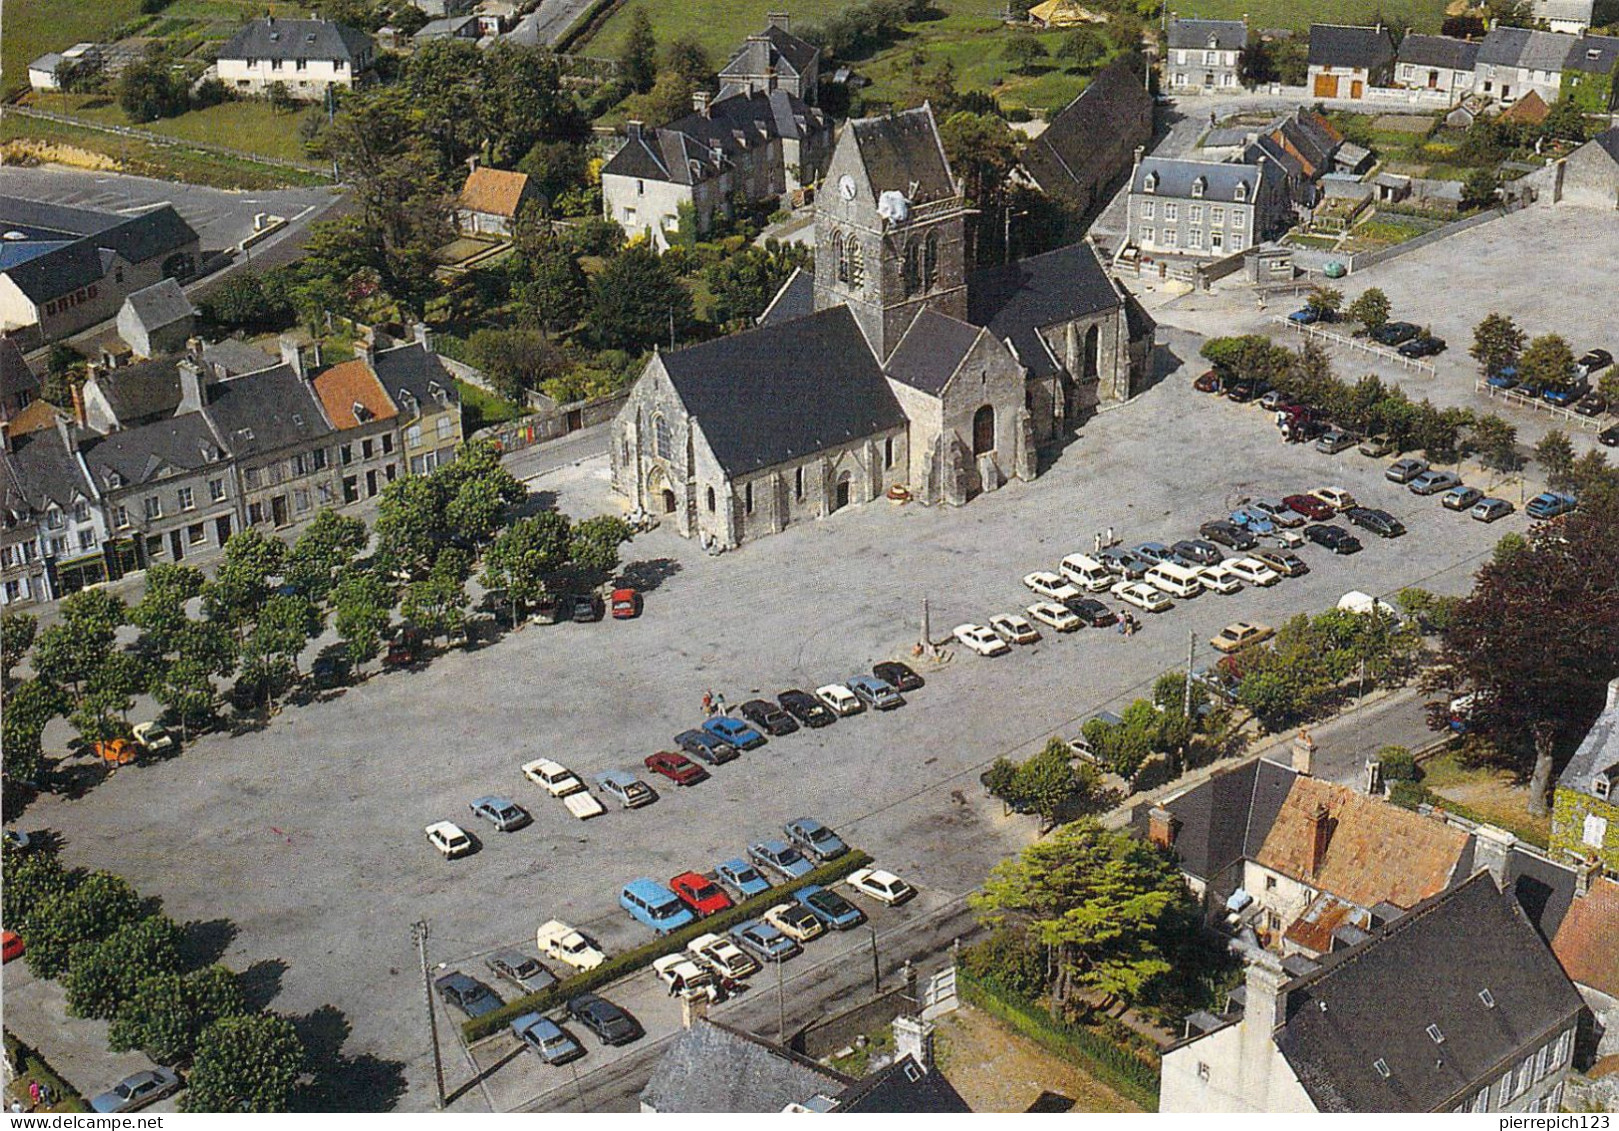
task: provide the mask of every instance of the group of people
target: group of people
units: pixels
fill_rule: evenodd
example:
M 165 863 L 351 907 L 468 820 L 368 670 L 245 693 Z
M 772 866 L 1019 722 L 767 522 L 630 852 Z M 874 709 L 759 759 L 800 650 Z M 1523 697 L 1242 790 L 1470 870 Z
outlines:
M 43 1106 L 48 1109 L 55 1100 L 52 1090 L 48 1084 L 44 1084 L 36 1080 L 30 1080 L 28 1085 L 27 1092 L 30 1102 L 29 1111 L 37 1111 Z M 10 1114 L 20 1114 L 23 1110 L 20 1098 L 13 1098 L 9 1106 Z
M 1114 528 L 1109 526 L 1104 533 L 1099 532 L 1094 535 L 1094 553 L 1099 554 L 1105 548 L 1110 548 L 1118 545 L 1119 541 L 1115 539 Z
M 712 717 L 716 715 L 725 715 L 730 712 L 723 693 L 716 693 L 711 690 L 706 690 L 702 698 L 702 706 L 705 717 Z
M 1119 619 L 1116 623 L 1116 630 L 1120 635 L 1132 636 L 1141 628 L 1141 623 L 1132 613 L 1126 612 L 1121 614 Z

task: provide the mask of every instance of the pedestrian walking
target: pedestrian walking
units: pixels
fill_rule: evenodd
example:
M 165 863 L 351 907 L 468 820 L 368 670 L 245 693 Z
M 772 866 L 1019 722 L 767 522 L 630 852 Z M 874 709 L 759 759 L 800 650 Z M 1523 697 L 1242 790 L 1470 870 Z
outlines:
M 722 715 L 728 715 L 728 709 L 725 698 L 722 692 L 716 694 L 714 703 L 716 712 Z
M 52 1103 L 52 1091 L 49 1085 L 42 1083 L 40 1086 L 41 1104 L 48 1109 Z
M 19 1114 L 23 1112 L 23 1108 L 20 1100 L 14 1097 L 9 1106 L 10 1113 L 15 1114 Z
M 30 1080 L 28 1090 L 31 1106 L 30 1110 L 37 1110 L 40 1103 L 40 1083 L 36 1080 Z
M 714 700 L 712 690 L 707 690 L 702 697 L 702 706 L 705 717 L 711 717 L 714 712 Z
M 1114 527 L 1110 526 L 1106 530 L 1106 544 L 1109 548 L 1115 545 Z
M 1102 534 L 1099 532 L 1094 535 L 1094 553 L 1099 554 L 1102 547 Z

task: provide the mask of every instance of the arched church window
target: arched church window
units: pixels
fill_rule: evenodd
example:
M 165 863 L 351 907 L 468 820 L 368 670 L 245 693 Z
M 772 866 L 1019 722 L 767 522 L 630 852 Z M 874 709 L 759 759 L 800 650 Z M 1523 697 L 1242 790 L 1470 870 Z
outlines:
M 931 289 L 938 284 L 939 250 L 937 233 L 929 233 L 926 239 L 925 245 L 923 267 L 923 283 L 926 288 Z
M 835 268 L 837 282 L 848 284 L 849 280 L 848 262 L 846 258 L 845 243 L 842 232 L 834 231 L 832 237 L 832 245 L 831 252 Z
M 915 242 L 908 242 L 905 247 L 903 261 L 903 280 L 904 292 L 907 296 L 915 293 L 921 289 L 921 273 L 919 249 Z
M 850 287 L 858 289 L 863 286 L 864 278 L 864 268 L 863 253 L 858 239 L 851 238 L 847 243 L 848 269 L 848 283 Z
M 653 422 L 654 456 L 668 461 L 673 446 L 671 429 L 667 418 L 662 413 L 654 414 Z

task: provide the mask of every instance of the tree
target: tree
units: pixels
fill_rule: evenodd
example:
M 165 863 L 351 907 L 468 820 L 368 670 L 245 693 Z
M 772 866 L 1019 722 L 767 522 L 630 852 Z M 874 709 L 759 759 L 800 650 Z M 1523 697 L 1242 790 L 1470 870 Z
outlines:
M 1577 143 L 1584 143 L 1590 135 L 1589 125 L 1583 110 L 1575 98 L 1564 96 L 1553 102 L 1546 117 L 1540 124 L 1540 136 L 1550 140 L 1565 140 Z
M 121 73 L 117 86 L 117 100 L 129 120 L 136 123 L 146 123 L 183 113 L 189 106 L 188 85 L 184 77 L 175 73 L 167 62 L 148 58 L 133 62 Z
M 44 766 L 41 742 L 44 730 L 51 720 L 67 711 L 70 705 L 67 693 L 54 684 L 37 678 L 18 683 L 8 692 L 0 718 L 0 748 L 3 752 L 3 770 L 6 780 L 13 783 L 35 783 L 38 779 Z
M 204 319 L 220 330 L 227 332 L 239 330 L 254 332 L 276 331 L 291 327 L 297 315 L 280 285 L 266 285 L 266 278 L 250 270 L 232 274 L 198 300 L 199 310 Z
M 26 938 L 31 937 L 29 924 L 36 910 L 69 891 L 78 883 L 81 877 L 63 868 L 52 846 L 31 847 L 28 852 L 19 852 L 7 846 L 0 857 L 3 862 L 3 875 L 0 879 L 0 895 L 3 899 L 3 918 Z
M 633 538 L 633 531 L 624 520 L 615 516 L 602 516 L 587 518 L 573 526 L 569 546 L 569 555 L 576 570 L 582 574 L 602 581 L 619 566 L 619 547 Z
M 27 917 L 27 960 L 31 971 L 38 977 L 54 978 L 67 968 L 69 954 L 79 943 L 100 941 L 147 913 L 138 894 L 121 878 L 106 872 L 92 872 L 75 885 L 40 902 Z
M 1055 826 L 1064 812 L 1071 806 L 1092 794 L 1096 785 L 1095 773 L 1087 767 L 1084 773 L 1075 770 L 1070 760 L 1072 755 L 1067 743 L 1053 737 L 1043 749 L 1019 766 L 1011 783 L 1009 799 L 1019 811 L 1031 811 L 1042 817 L 1042 833 Z
M 1574 460 L 1573 446 L 1567 434 L 1560 430 L 1554 429 L 1547 432 L 1533 449 L 1535 458 L 1545 471 L 1549 482 L 1555 487 L 1561 487 L 1567 484 Z
M 62 977 L 69 1015 L 76 1017 L 109 1020 L 115 1016 L 124 1000 L 141 980 L 154 974 L 175 972 L 180 964 L 181 928 L 165 915 L 153 915 L 125 925 L 100 941 L 82 943 L 72 949 L 68 972 Z
M 545 334 L 537 330 L 484 328 L 474 331 L 467 341 L 468 360 L 484 373 L 499 394 L 508 400 L 520 405 L 525 404 L 525 393 L 561 376 L 567 367 L 567 360 Z
M 299 674 L 298 658 L 303 649 L 320 628 L 321 617 L 314 605 L 301 595 L 276 594 L 265 601 L 254 627 L 244 643 L 242 651 L 243 674 L 262 690 L 266 711 L 274 697 L 274 689 L 289 678 L 296 679 Z
M 487 133 L 486 144 L 491 162 L 500 167 L 509 167 L 544 142 L 577 145 L 589 136 L 588 124 L 571 94 L 563 88 L 556 56 L 545 48 L 517 44 L 502 38 L 482 54 L 479 90 L 480 110 Z
M 1516 428 L 1498 415 L 1490 414 L 1475 419 L 1471 427 L 1469 443 L 1483 465 L 1501 471 L 1514 471 L 1520 464 L 1517 448 Z
M 339 579 L 353 564 L 358 555 L 364 551 L 370 537 L 364 519 L 341 515 L 329 508 L 323 508 L 299 536 L 287 554 L 283 571 L 283 582 L 313 603 L 324 602 Z
M 1070 69 L 1081 70 L 1092 67 L 1101 61 L 1106 55 L 1106 45 L 1089 29 L 1079 28 L 1068 32 L 1062 39 L 1055 53 L 1056 58 L 1066 63 Z
M 1563 390 L 1574 386 L 1575 358 L 1566 340 L 1557 334 L 1547 334 L 1533 339 L 1524 350 L 1519 360 L 1519 370 L 1525 385 L 1542 390 Z
M 1470 354 L 1481 366 L 1487 376 L 1495 376 L 1508 367 L 1516 364 L 1527 337 L 1510 316 L 1491 312 L 1475 327 L 1473 344 L 1469 350 Z
M 589 323 L 592 336 L 600 347 L 642 351 L 669 340 L 689 327 L 694 317 L 691 295 L 670 266 L 648 246 L 640 244 L 627 247 L 612 258 L 590 284 Z
M 773 240 L 764 248 L 749 247 L 712 265 L 705 272 L 705 280 L 715 299 L 713 319 L 739 328 L 752 323 L 767 307 L 796 268 L 809 268 L 810 257 L 806 249 L 796 244 L 780 244 Z
M 644 6 L 638 6 L 632 14 L 629 29 L 619 57 L 621 79 L 633 94 L 645 93 L 651 89 L 656 79 L 656 42 L 649 16 Z
M 1028 75 L 1035 73 L 1040 62 L 1049 57 L 1049 52 L 1043 43 L 1031 34 L 1014 34 L 1007 41 L 1002 50 L 1002 57 L 1012 64 L 1017 74 Z
M 405 620 L 422 631 L 432 640 L 454 637 L 464 631 L 466 609 L 470 601 L 465 589 L 465 582 L 470 566 L 470 558 L 463 550 L 447 549 L 440 553 L 427 578 L 411 583 L 406 589 L 401 606 L 401 614 Z
M 427 476 L 409 476 L 398 479 L 384 488 L 373 529 L 377 544 L 377 558 L 389 568 L 413 576 L 427 571 L 448 536 L 443 514 L 445 502 L 442 482 L 438 478 L 440 468 Z
M 1012 761 L 1003 755 L 996 758 L 981 780 L 989 794 L 1002 800 L 1008 808 L 1015 808 L 1014 801 L 1019 764 Z
M 1323 321 L 1331 321 L 1336 317 L 1343 305 L 1343 294 L 1340 289 L 1319 284 L 1312 287 L 1306 299 L 1306 308 L 1312 311 Z
M 1195 923 L 1195 906 L 1173 863 L 1157 850 L 1125 833 L 1106 830 L 1088 817 L 1065 826 L 1049 838 L 1029 846 L 1018 856 L 995 865 L 981 891 L 968 900 L 985 924 L 993 928 L 1022 927 L 1049 952 L 1055 972 L 1052 997 L 1061 1004 L 1082 991 L 1129 1001 L 1140 1000 L 1172 967 L 1166 956 L 1175 932 Z
M 152 690 L 154 698 L 178 718 L 181 728 L 181 742 L 188 742 L 191 729 L 205 725 L 213 716 L 219 694 L 214 679 L 228 677 L 235 669 L 237 653 L 234 639 L 225 627 L 208 622 L 189 625 L 175 658 L 164 667 Z
M 201 1034 L 183 1103 L 188 1112 L 287 1112 L 305 1061 L 305 1051 L 291 1022 L 282 1016 L 265 1013 L 223 1017 L 210 1024 Z
M 489 440 L 474 440 L 461 444 L 454 462 L 435 471 L 434 476 L 441 483 L 446 495 L 444 518 L 458 543 L 468 540 L 480 547 L 494 536 L 508 508 L 524 501 L 528 491 L 501 462 L 499 449 Z
M 113 651 L 117 628 L 127 621 L 128 609 L 120 599 L 101 589 L 85 589 L 71 595 L 60 603 L 58 621 L 40 632 L 36 641 L 32 663 L 40 679 L 70 690 L 76 700 L 89 679 L 106 661 Z
M 518 609 L 539 600 L 546 591 L 545 580 L 561 569 L 570 555 L 572 533 L 568 519 L 559 512 L 547 511 L 518 521 L 498 535 L 485 556 L 485 568 L 479 582 L 487 589 L 504 589 L 515 619 Z
M 33 615 L 7 609 L 0 617 L 0 687 L 9 690 L 14 681 L 13 674 L 15 668 L 33 645 L 37 630 L 37 618 Z
M 108 1043 L 114 1053 L 140 1049 L 158 1063 L 172 1065 L 191 1059 L 203 1030 L 219 1019 L 248 1013 L 237 976 L 223 966 L 215 965 L 183 975 L 170 970 L 147 975 L 135 983 L 121 1003 L 109 1029 Z
M 1462 189 L 1461 204 L 1464 209 L 1478 209 L 1486 207 L 1494 203 L 1498 185 L 1497 179 L 1492 169 L 1480 167 L 1473 170 L 1464 181 Z
M 526 214 L 517 221 L 516 237 L 518 278 L 513 292 L 524 308 L 521 317 L 551 333 L 560 333 L 572 329 L 578 322 L 583 311 L 589 284 L 573 252 L 543 226 L 543 221 Z
M 1391 310 L 1391 304 L 1386 294 L 1380 288 L 1372 287 L 1361 293 L 1349 306 L 1347 312 L 1348 317 L 1362 324 L 1369 331 L 1375 331 L 1387 324 Z
M 205 587 L 202 594 L 204 614 L 210 619 L 229 626 L 241 640 L 273 590 L 271 579 L 279 576 L 285 567 L 288 549 L 285 543 L 254 525 L 234 533 L 227 541 L 223 560 L 216 570 L 213 582 Z
M 357 669 L 376 657 L 381 651 L 383 638 L 391 619 L 394 595 L 391 589 L 382 578 L 371 572 L 361 572 L 349 575 L 339 582 L 332 592 L 333 627 L 344 643 L 346 658 Z
M 1524 545 L 1498 555 L 1478 571 L 1472 593 L 1457 605 L 1442 636 L 1443 647 L 1427 687 L 1471 690 L 1470 729 L 1491 744 L 1500 760 L 1529 778 L 1529 811 L 1544 815 L 1556 749 L 1578 741 L 1602 704 L 1606 684 L 1619 673 L 1619 490 L 1600 490 L 1582 499 L 1582 506 L 1556 523 L 1532 526 Z
M 187 603 L 202 594 L 206 584 L 206 575 L 194 567 L 171 563 L 154 563 L 147 568 L 145 593 L 129 611 L 128 621 L 142 631 L 137 647 L 143 654 L 156 658 L 164 657 L 176 651 L 180 639 L 191 622 L 187 614 Z

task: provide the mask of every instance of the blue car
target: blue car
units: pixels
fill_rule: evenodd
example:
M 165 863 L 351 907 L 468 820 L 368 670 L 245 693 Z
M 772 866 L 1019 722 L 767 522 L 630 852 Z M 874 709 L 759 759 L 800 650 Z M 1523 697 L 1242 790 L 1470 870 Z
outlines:
M 1574 495 L 1564 492 L 1547 491 L 1530 500 L 1524 509 L 1531 518 L 1542 519 L 1553 518 L 1573 511 L 1576 507 L 1577 501 Z
M 649 878 L 641 878 L 632 881 L 622 889 L 619 901 L 622 908 L 638 921 L 661 935 L 678 929 L 696 921 L 697 915 L 667 887 Z
M 779 962 L 801 953 L 799 944 L 771 925 L 760 920 L 752 920 L 731 928 L 730 935 L 737 944 L 763 962 Z
M 1155 565 L 1167 562 L 1175 563 L 1179 561 L 1178 556 L 1168 547 L 1161 543 L 1153 542 L 1145 542 L 1135 547 L 1133 553 L 1137 556 L 1150 562 Z
M 789 882 L 813 871 L 813 866 L 798 849 L 782 840 L 771 840 L 752 844 L 748 850 L 748 858 L 761 868 L 773 871 Z
M 1497 373 L 1487 377 L 1486 382 L 1488 386 L 1504 390 L 1515 388 L 1520 382 L 1517 366 L 1509 365 L 1504 367 Z
M 1287 316 L 1289 321 L 1301 325 L 1309 325 L 1321 320 L 1321 314 L 1317 309 L 1306 307 L 1291 313 Z
M 861 910 L 837 893 L 816 885 L 807 885 L 794 892 L 794 898 L 831 928 L 838 930 L 846 930 L 858 926 L 865 921 L 865 916 Z
M 585 1049 L 556 1023 L 538 1013 L 532 1012 L 523 1014 L 512 1022 L 510 1027 L 513 1035 L 548 1064 L 559 1065 L 573 1061 L 585 1055 Z
M 760 732 L 741 720 L 722 715 L 711 718 L 702 724 L 704 730 L 719 740 L 742 750 L 750 750 L 765 744 L 767 740 Z
M 730 889 L 737 897 L 739 902 L 770 890 L 771 884 L 751 862 L 741 858 L 734 858 L 718 865 L 715 870 L 715 875 L 721 884 Z
M 1579 400 L 1591 391 L 1589 385 L 1583 382 L 1577 382 L 1568 386 L 1544 390 L 1541 395 L 1546 402 L 1559 407 L 1566 407 Z
M 1257 536 L 1265 536 L 1275 533 L 1275 524 L 1270 515 L 1252 505 L 1244 505 L 1231 512 L 1229 520 Z

